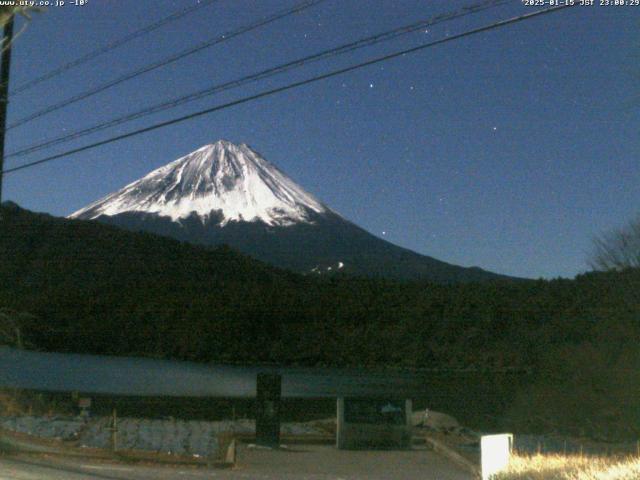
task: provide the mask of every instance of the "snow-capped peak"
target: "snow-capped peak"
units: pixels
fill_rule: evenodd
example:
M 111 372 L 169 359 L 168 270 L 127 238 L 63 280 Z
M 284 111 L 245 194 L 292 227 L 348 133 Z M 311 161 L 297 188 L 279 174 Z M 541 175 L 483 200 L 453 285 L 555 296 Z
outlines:
M 72 214 L 70 218 L 94 219 L 102 215 L 111 216 L 126 212 L 144 212 L 169 217 L 174 221 L 187 217 L 194 213 L 204 219 L 214 212 L 222 214 L 222 225 L 232 221 L 261 221 L 269 225 L 285 226 L 301 222 L 310 222 L 309 213 L 323 213 L 329 209 L 244 143 L 237 145 L 221 139 L 215 143 L 207 145 L 148 174 L 144 177 Z

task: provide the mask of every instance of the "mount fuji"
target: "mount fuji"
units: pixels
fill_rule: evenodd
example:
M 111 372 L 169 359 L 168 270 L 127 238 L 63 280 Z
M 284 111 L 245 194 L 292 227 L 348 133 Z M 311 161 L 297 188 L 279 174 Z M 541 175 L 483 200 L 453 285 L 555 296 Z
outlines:
M 452 265 L 397 246 L 378 238 L 339 215 L 301 187 L 247 145 L 221 141 L 207 145 L 148 174 L 142 178 L 70 215 L 72 219 L 95 220 L 131 230 L 149 232 L 196 244 L 213 245 L 226 244 L 244 253 L 277 266 L 308 274 L 324 274 L 339 271 L 351 274 L 406 279 L 423 279 L 439 282 L 480 281 L 507 278 L 475 267 L 468 268 Z

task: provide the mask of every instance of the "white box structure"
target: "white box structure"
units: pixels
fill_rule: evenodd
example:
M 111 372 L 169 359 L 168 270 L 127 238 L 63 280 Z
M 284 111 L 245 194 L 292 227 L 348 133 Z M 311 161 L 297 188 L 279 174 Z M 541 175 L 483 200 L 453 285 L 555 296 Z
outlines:
M 486 435 L 481 437 L 481 460 L 482 480 L 490 480 L 492 476 L 506 469 L 509 463 L 513 445 L 513 434 L 496 434 L 494 435 Z

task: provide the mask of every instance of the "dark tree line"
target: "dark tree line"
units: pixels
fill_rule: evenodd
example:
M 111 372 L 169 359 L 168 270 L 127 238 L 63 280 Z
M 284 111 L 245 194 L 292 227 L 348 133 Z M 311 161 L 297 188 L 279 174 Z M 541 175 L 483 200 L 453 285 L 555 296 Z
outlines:
M 517 369 L 535 372 L 506 416 L 528 430 L 555 424 L 559 430 L 585 425 L 572 416 L 588 417 L 596 433 L 606 435 L 605 425 L 617 434 L 633 435 L 640 403 L 630 392 L 637 391 L 638 345 L 640 341 L 640 270 L 587 273 L 571 280 L 501 282 L 447 285 L 338 276 L 315 278 L 276 269 L 226 249 L 198 247 L 147 234 L 127 232 L 91 222 L 71 221 L 33 214 L 15 207 L 4 207 L 0 229 L 0 309 L 29 313 L 0 332 L 19 326 L 23 339 L 39 349 L 235 363 L 273 362 L 294 365 L 472 369 L 476 372 Z M 533 407 L 539 414 L 534 421 L 528 413 Z

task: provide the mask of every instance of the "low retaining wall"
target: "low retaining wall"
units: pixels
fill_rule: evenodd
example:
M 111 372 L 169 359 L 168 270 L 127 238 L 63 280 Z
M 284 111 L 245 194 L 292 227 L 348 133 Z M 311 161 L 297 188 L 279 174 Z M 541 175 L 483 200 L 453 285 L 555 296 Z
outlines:
M 119 450 L 137 450 L 175 455 L 186 455 L 194 457 L 208 457 L 219 449 L 218 440 L 221 434 L 255 435 L 255 422 L 251 420 L 223 421 L 217 422 L 195 421 L 187 421 L 171 419 L 162 420 L 122 418 L 117 422 L 117 444 Z M 47 439 L 56 439 L 69 442 L 78 447 L 105 449 L 111 449 L 111 418 L 107 417 L 92 418 L 85 420 L 74 417 L 57 417 L 53 418 L 24 416 L 0 418 L 0 428 L 11 431 Z M 317 435 L 323 433 L 310 424 L 282 424 L 282 435 Z

